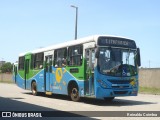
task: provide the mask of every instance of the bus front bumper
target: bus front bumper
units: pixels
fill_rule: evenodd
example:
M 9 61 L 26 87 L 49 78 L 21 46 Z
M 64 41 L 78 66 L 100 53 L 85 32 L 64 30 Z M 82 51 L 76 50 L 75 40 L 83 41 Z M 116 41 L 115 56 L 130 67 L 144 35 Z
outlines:
M 129 96 L 137 96 L 138 94 L 138 88 L 134 88 L 122 89 L 106 89 L 99 87 L 96 89 L 96 98 L 98 99 L 102 99 L 108 97 L 114 97 Z

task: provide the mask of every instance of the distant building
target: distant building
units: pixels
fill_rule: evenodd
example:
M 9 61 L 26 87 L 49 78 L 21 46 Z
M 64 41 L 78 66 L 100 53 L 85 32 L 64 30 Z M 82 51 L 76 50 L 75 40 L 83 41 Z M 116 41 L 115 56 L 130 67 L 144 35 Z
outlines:
M 0 61 L 0 67 L 4 64 L 5 64 L 6 61 Z

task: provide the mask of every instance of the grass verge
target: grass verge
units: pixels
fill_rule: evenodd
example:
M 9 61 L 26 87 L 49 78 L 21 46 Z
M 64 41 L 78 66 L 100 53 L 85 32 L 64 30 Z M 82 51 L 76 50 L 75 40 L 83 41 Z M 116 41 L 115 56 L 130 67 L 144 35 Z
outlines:
M 160 88 L 155 88 L 143 87 L 139 87 L 139 93 L 149 94 L 160 95 Z

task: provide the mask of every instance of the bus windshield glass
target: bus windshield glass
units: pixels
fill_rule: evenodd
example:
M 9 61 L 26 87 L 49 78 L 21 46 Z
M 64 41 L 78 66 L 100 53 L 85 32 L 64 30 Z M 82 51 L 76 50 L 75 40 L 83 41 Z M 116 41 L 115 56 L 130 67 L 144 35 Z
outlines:
M 98 62 L 98 66 L 100 73 L 112 76 L 116 76 L 119 77 L 121 76 L 126 77 L 133 76 L 137 74 L 136 55 L 136 50 L 127 49 L 119 48 L 103 47 L 99 47 L 99 53 Z

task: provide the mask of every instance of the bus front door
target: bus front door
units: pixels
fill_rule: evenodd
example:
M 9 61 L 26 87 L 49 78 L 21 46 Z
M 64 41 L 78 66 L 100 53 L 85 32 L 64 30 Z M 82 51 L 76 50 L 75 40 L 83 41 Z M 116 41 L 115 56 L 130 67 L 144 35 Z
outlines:
M 46 65 L 46 69 L 45 82 L 45 91 L 49 91 L 47 92 L 51 91 L 51 87 L 50 89 L 51 84 L 51 80 L 52 76 L 51 78 L 52 72 L 52 57 L 50 54 L 49 56 L 45 56 Z
M 85 91 L 86 95 L 93 96 L 94 96 L 94 92 L 95 94 L 94 89 L 94 71 L 95 57 L 95 50 L 92 48 L 87 48 L 89 49 L 85 49 L 85 53 L 86 63 L 87 64 L 86 67 L 87 65 L 86 72 L 86 76 Z

